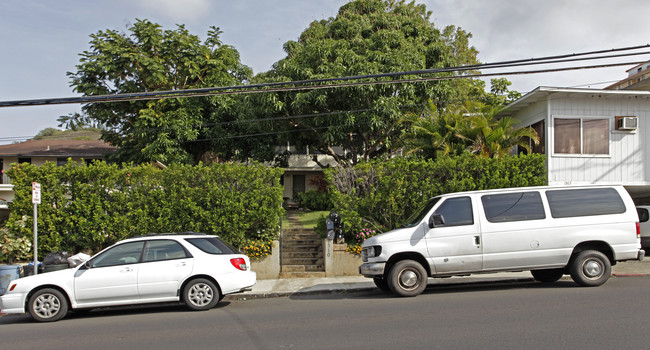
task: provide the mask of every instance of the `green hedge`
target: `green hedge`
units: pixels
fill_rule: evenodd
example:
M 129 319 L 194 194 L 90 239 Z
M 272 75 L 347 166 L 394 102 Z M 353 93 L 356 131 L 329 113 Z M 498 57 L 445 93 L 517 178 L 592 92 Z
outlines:
M 511 156 L 500 158 L 481 158 L 467 154 L 457 157 L 442 157 L 435 160 L 427 160 L 416 158 L 395 158 L 388 161 L 379 160 L 362 163 L 352 167 L 327 169 L 326 178 L 331 186 L 331 192 L 335 211 L 339 212 L 346 226 L 346 239 L 351 239 L 353 234 L 367 227 L 384 232 L 399 226 L 419 207 L 428 199 L 444 193 L 498 188 L 538 186 L 547 184 L 545 168 L 545 156 L 536 154 L 525 156 Z
M 39 251 L 44 253 L 61 250 L 75 252 L 88 250 L 97 251 L 121 239 L 154 232 L 177 232 L 192 231 L 218 235 L 237 247 L 241 247 L 251 240 L 270 240 L 278 238 L 283 190 L 279 180 L 284 170 L 255 165 L 221 164 L 206 166 L 174 165 L 162 170 L 149 165 L 120 167 L 99 161 L 87 166 L 70 161 L 64 166 L 59 167 L 51 162 L 39 167 L 27 164 L 16 165 L 7 172 L 14 186 L 15 197 L 10 207 L 11 214 L 6 227 L 24 237 L 33 236 L 33 206 L 31 202 L 31 183 L 35 181 L 42 184 L 42 204 L 38 206 Z

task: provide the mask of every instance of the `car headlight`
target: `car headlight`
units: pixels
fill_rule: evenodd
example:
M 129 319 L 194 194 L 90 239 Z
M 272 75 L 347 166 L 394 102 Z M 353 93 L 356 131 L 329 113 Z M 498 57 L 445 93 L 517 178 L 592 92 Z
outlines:
M 378 256 L 381 255 L 382 250 L 382 246 L 369 246 L 364 248 L 363 247 L 361 257 L 362 255 L 362 261 L 367 262 L 369 258 L 373 258 Z

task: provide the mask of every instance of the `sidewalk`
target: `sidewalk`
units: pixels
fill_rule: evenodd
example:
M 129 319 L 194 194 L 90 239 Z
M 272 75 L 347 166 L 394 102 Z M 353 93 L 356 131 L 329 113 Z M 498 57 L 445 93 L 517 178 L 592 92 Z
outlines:
M 224 300 L 240 300 L 314 294 L 352 292 L 376 289 L 373 280 L 360 276 L 343 276 L 345 277 L 280 279 L 264 280 L 258 280 L 252 291 L 225 296 Z M 488 274 L 480 274 L 463 277 L 456 277 L 433 279 L 428 280 L 430 284 L 449 285 L 481 283 L 508 282 L 533 281 L 530 271 L 523 272 L 507 272 Z M 612 270 L 612 277 L 629 277 L 650 275 L 650 258 L 643 261 L 631 261 L 618 263 Z M 562 278 L 570 278 L 568 275 Z

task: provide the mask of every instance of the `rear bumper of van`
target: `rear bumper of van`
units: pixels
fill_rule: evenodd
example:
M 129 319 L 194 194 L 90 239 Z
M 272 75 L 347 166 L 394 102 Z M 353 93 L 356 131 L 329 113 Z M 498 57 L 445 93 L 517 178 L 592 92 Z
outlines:
M 644 259 L 645 255 L 645 250 L 643 249 L 641 249 L 638 251 L 637 260 L 642 261 Z

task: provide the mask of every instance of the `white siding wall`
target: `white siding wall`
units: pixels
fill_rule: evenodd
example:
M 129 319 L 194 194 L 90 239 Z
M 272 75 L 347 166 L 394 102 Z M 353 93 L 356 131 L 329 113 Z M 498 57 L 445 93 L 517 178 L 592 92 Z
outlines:
M 540 120 L 540 116 L 545 114 L 546 106 L 550 104 L 551 110 L 550 116 L 577 117 L 601 116 L 610 119 L 610 156 L 554 155 L 552 134 L 550 129 L 552 122 L 547 120 L 547 149 L 549 174 L 548 173 L 549 184 L 604 183 L 613 183 L 627 185 L 650 185 L 650 154 L 647 142 L 650 131 L 650 101 L 644 98 L 632 98 L 625 96 L 611 96 L 603 97 L 580 94 L 576 97 L 558 98 L 551 96 L 549 102 L 538 102 L 518 113 L 516 117 L 525 125 Z M 615 130 L 614 120 L 615 116 L 638 116 L 638 129 L 632 132 Z

